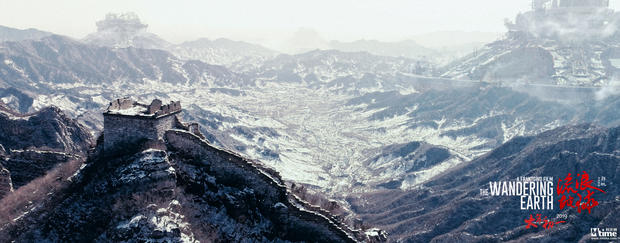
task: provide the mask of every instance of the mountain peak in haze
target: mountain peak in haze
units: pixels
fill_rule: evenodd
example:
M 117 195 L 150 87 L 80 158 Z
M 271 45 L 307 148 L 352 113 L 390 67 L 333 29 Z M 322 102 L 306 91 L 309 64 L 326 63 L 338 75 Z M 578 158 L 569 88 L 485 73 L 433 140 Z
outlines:
M 197 48 L 213 47 L 222 48 L 230 48 L 230 49 L 234 48 L 240 51 L 251 52 L 256 52 L 257 54 L 270 55 L 274 55 L 275 51 L 269 49 L 259 45 L 247 43 L 247 42 L 233 40 L 225 38 L 218 38 L 213 40 L 206 38 L 200 38 L 193 41 L 187 41 L 182 43 L 181 45 L 186 47 Z
M 561 5 L 547 9 L 540 9 L 535 6 L 532 11 L 517 15 L 514 22 L 506 21 L 508 29 L 505 37 L 487 45 L 483 48 L 446 67 L 442 77 L 449 78 L 479 80 L 487 82 L 520 82 L 572 86 L 608 86 L 620 70 L 620 65 L 616 62 L 620 48 L 618 27 L 620 23 L 620 15 L 603 5 L 598 5 L 593 3 L 582 5 Z
M 143 23 L 135 13 L 128 12 L 119 14 L 115 13 L 108 13 L 104 19 L 97 22 L 97 32 L 88 35 L 84 40 L 85 42 L 96 45 L 120 48 L 131 47 L 151 49 L 160 49 L 170 45 L 169 43 L 158 36 L 154 34 L 147 32 L 148 25 Z
M 104 20 L 99 20 L 96 24 L 98 28 L 98 31 L 105 31 L 110 30 L 128 32 L 134 32 L 145 31 L 148 26 L 147 24 L 142 23 L 137 14 L 130 12 L 128 13 L 123 13 L 119 14 L 113 13 L 108 13 Z
M 429 55 L 434 54 L 435 51 L 420 45 L 412 40 L 407 40 L 396 42 L 383 42 L 375 40 L 363 40 L 365 39 L 349 42 L 331 41 L 329 44 L 330 48 L 348 52 L 356 52 L 365 51 L 375 55 L 399 57 L 418 58 Z
M 285 44 L 285 49 L 290 53 L 301 53 L 306 52 L 317 49 L 329 49 L 329 42 L 322 37 L 317 30 L 310 28 L 299 28 Z
M 25 29 L 17 29 L 9 27 L 4 26 L 0 26 L 0 42 L 9 41 L 18 41 L 34 39 L 39 39 L 48 36 L 53 34 L 48 32 L 38 30 L 33 28 Z
M 262 62 L 277 55 L 277 52 L 256 44 L 249 43 L 241 41 L 237 41 L 224 38 L 220 38 L 213 40 L 206 38 L 201 38 L 196 40 L 184 42 L 178 45 L 172 46 L 168 50 L 183 59 L 200 60 L 207 63 L 218 65 L 223 65 L 231 68 L 257 65 Z

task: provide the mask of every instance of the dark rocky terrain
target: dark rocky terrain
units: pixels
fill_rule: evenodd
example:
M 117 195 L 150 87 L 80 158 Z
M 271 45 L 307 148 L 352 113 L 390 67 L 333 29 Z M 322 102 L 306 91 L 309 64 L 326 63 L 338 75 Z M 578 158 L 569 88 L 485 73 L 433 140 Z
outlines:
M 49 107 L 33 113 L 23 114 L 16 112 L 0 103 L 0 133 L 4 136 L 0 137 L 0 142 L 6 151 L 15 150 L 23 150 L 32 148 L 37 149 L 45 149 L 53 151 L 77 154 L 83 154 L 93 141 L 91 134 L 85 127 L 56 107 Z
M 569 242 L 584 241 L 588 239 L 591 227 L 612 227 L 620 224 L 619 217 L 618 189 L 620 170 L 620 127 L 608 129 L 591 125 L 579 125 L 562 127 L 530 137 L 517 137 L 479 158 L 462 164 L 453 168 L 410 191 L 390 190 L 378 193 L 356 195 L 348 198 L 356 212 L 364 218 L 389 232 L 392 240 L 401 240 L 409 242 L 489 242 L 512 241 L 522 242 L 537 241 L 542 237 L 549 242 Z M 552 176 L 556 178 L 563 178 L 569 173 L 575 175 L 585 170 L 595 182 L 599 176 L 607 179 L 606 187 L 601 187 L 606 193 L 596 193 L 595 198 L 601 204 L 592 209 L 591 214 L 570 209 L 559 210 L 556 194 L 554 210 L 537 211 L 519 210 L 519 197 L 481 197 L 479 190 L 487 188 L 490 181 L 512 180 L 521 176 Z M 536 229 L 525 229 L 524 219 L 533 213 L 541 213 L 553 219 L 558 212 L 567 212 L 569 216 L 567 224 L 559 224 L 550 230 Z
M 44 175 L 51 169 L 59 164 L 74 160 L 83 160 L 87 151 L 93 142 L 92 136 L 89 130 L 75 120 L 69 117 L 57 107 L 49 107 L 34 113 L 22 114 L 12 110 L 0 102 L 0 151 L 0 187 L 0 191 L 7 191 L 7 188 L 19 188 L 36 178 Z
M 393 189 L 397 189 L 401 187 L 404 181 L 407 177 L 414 179 L 416 176 L 416 172 L 428 169 L 441 163 L 451 159 L 460 162 L 464 160 L 448 149 L 440 146 L 436 146 L 423 142 L 415 141 L 403 144 L 392 144 L 373 151 L 368 151 L 368 154 L 374 154 L 374 156 L 362 162 L 362 166 L 367 169 L 372 178 L 378 182 L 375 186 L 380 188 Z M 394 173 L 400 175 L 399 177 L 393 177 Z
M 278 173 L 254 161 L 247 160 L 233 153 L 215 148 L 191 133 L 180 131 L 167 131 L 165 145 L 126 147 L 126 153 L 114 156 L 105 155 L 100 144 L 77 173 L 68 178 L 64 189 L 58 191 L 17 219 L 0 224 L 0 240 L 5 241 L 125 241 L 129 240 L 146 241 L 195 241 L 210 242 L 250 241 L 267 242 L 284 240 L 290 241 L 350 242 L 367 237 L 361 232 L 351 230 L 328 212 L 310 205 L 289 192 Z
M 0 166 L 0 198 L 1 198 L 8 193 L 12 192 L 13 191 L 13 187 L 11 179 L 11 175 L 9 171 L 1 165 Z M 0 156 L 0 160 L 4 160 L 5 159 L 1 154 Z

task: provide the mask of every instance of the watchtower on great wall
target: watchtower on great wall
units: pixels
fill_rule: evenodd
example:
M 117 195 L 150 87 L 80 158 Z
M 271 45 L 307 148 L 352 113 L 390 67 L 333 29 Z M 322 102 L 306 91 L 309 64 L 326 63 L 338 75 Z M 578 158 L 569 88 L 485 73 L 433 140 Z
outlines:
M 161 100 L 157 99 L 153 100 L 150 105 L 142 104 L 129 98 L 121 98 L 111 102 L 106 110 L 103 114 L 104 118 L 104 151 L 112 151 L 120 147 L 147 141 L 163 141 L 164 134 L 167 130 L 174 129 L 180 129 L 189 131 L 197 135 L 202 137 L 198 124 L 194 123 L 188 124 L 181 122 L 177 116 L 182 110 L 180 101 L 173 101 L 168 104 L 163 104 Z

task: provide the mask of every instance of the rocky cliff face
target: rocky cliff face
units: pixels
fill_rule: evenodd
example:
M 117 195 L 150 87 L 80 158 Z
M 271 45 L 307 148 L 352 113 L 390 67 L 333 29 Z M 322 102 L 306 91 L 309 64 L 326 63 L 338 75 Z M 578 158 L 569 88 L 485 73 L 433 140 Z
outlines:
M 31 114 L 19 114 L 0 103 L 0 165 L 2 165 L 0 179 L 0 188 L 5 188 L 4 192 L 23 186 L 34 179 L 43 175 L 58 164 L 73 160 L 80 160 L 87 152 L 93 141 L 92 137 L 89 131 L 75 120 L 68 117 L 59 109 L 55 107 L 50 107 Z
M 10 174 L 10 172 L 0 164 L 0 198 L 1 198 L 8 193 L 12 191 L 12 184 Z M 2 145 L 0 145 L 0 161 L 4 161 L 8 158 L 6 158 L 6 153 Z
M 24 115 L 11 110 L 4 105 L 0 104 L 0 138 L 0 142 L 8 152 L 13 149 L 19 150 L 35 148 L 37 149 L 58 151 L 70 153 L 83 154 L 93 141 L 92 137 L 89 131 L 75 120 L 69 117 L 57 107 L 48 107 L 34 113 Z
M 620 127 L 609 129 L 588 125 L 562 127 L 531 137 L 518 137 L 477 159 L 460 165 L 434 178 L 416 189 L 409 191 L 392 190 L 379 193 L 359 195 L 348 198 L 355 210 L 365 219 L 387 229 L 393 239 L 417 242 L 450 242 L 459 241 L 484 242 L 548 240 L 550 242 L 573 242 L 587 240 L 591 227 L 613 227 L 619 224 L 620 205 L 617 199 L 620 170 Z M 490 181 L 509 181 L 521 176 L 552 176 L 556 178 L 564 178 L 569 173 L 575 175 L 585 170 L 595 182 L 600 177 L 606 177 L 607 185 L 601 188 L 607 193 L 597 193 L 595 198 L 601 204 L 592 209 L 592 213 L 585 212 L 579 213 L 572 208 L 559 211 L 558 196 L 554 196 L 555 206 L 553 210 L 536 211 L 552 218 L 561 212 L 569 214 L 566 224 L 557 225 L 550 230 L 526 230 L 524 220 L 534 211 L 519 209 L 519 197 L 480 197 L 480 189 L 488 188 Z
M 326 212 L 315 208 L 289 193 L 282 180 L 276 172 L 232 153 L 214 148 L 194 134 L 179 130 L 166 132 L 166 145 L 155 148 L 136 147 L 123 156 L 107 157 L 96 152 L 81 170 L 72 177 L 70 184 L 66 189 L 52 196 L 42 205 L 29 211 L 19 219 L 11 223 L 4 222 L 0 227 L 0 240 L 32 241 L 124 241 L 129 240 L 191 242 L 198 240 L 203 242 L 218 241 L 281 241 L 352 242 L 366 236 L 362 232 L 350 230 Z M 96 150 L 101 151 L 101 143 Z
M 1 198 L 5 195 L 13 191 L 13 189 L 10 172 L 5 168 L 1 165 L 0 166 L 0 198 Z M 0 160 L 4 158 L 0 157 Z
M 14 188 L 18 188 L 37 178 L 46 174 L 46 172 L 53 168 L 58 164 L 67 162 L 71 160 L 82 160 L 83 158 L 78 155 L 74 155 L 62 152 L 45 151 L 35 150 L 14 150 L 6 160 L 1 163 L 10 172 L 12 183 Z

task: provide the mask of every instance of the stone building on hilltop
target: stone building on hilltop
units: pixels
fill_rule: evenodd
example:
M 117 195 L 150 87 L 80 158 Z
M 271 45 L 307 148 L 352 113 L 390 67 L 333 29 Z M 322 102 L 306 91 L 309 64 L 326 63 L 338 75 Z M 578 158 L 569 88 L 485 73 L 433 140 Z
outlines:
M 198 123 L 184 123 L 176 116 L 182 112 L 180 101 L 173 101 L 168 104 L 163 104 L 161 100 L 157 99 L 153 100 L 149 105 L 140 103 L 129 98 L 121 98 L 111 102 L 106 110 L 103 114 L 104 118 L 104 151 L 108 152 L 116 150 L 126 146 L 149 141 L 154 142 L 162 141 L 165 131 L 173 129 L 179 129 L 189 131 L 199 136 L 204 138 L 200 132 Z
M 576 43 L 591 40 L 598 40 L 607 38 L 616 32 L 614 29 L 620 22 L 620 15 L 616 13 L 613 9 L 609 8 L 609 0 L 532 0 L 532 10 L 518 15 L 513 23 L 508 20 L 506 24 L 510 31 L 517 31 L 529 34 L 537 38 L 550 38 L 565 42 L 571 42 Z

